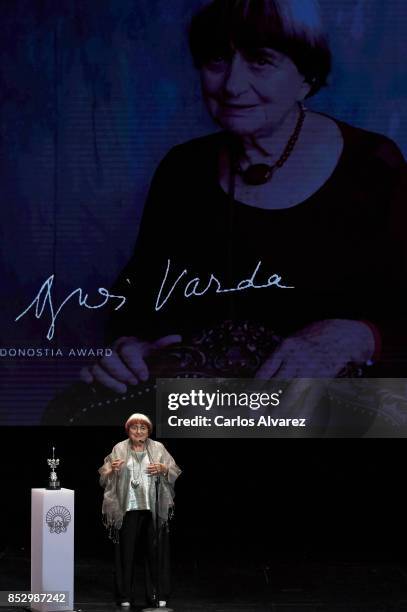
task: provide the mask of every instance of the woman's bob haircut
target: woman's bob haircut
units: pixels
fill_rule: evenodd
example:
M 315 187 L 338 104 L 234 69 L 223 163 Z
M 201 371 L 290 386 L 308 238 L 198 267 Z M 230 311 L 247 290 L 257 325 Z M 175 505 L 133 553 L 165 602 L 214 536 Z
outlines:
M 189 32 L 190 47 L 195 66 L 199 69 L 212 59 L 221 56 L 231 56 L 234 49 L 250 52 L 265 48 L 271 48 L 288 56 L 311 87 L 309 96 L 314 95 L 326 82 L 331 69 L 331 54 L 322 23 L 318 0 L 214 0 L 199 11 L 192 19 Z
M 141 413 L 133 413 L 127 420 L 125 424 L 125 429 L 127 433 L 130 427 L 130 426 L 137 422 L 141 422 L 147 426 L 149 435 L 151 434 L 153 427 L 152 421 L 145 415 Z

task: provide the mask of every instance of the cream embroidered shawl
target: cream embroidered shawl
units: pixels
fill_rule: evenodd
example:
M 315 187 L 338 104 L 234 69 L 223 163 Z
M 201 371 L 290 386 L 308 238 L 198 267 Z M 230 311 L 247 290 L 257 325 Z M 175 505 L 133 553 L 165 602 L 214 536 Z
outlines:
M 105 488 L 102 509 L 103 521 L 109 532 L 109 537 L 117 542 L 118 532 L 122 525 L 123 517 L 126 512 L 130 482 L 129 470 L 125 469 L 130 455 L 130 441 L 127 439 L 115 445 L 111 453 L 105 458 L 103 466 L 99 470 L 101 486 Z M 150 463 L 164 463 L 168 469 L 168 476 L 160 476 L 158 504 L 158 513 L 159 527 L 167 523 L 173 511 L 174 501 L 174 484 L 181 471 L 170 454 L 162 443 L 148 438 L 146 442 L 146 449 Z M 150 509 L 155 518 L 156 494 L 156 486 L 151 486 L 149 490 Z M 118 472 L 109 473 L 111 462 L 116 459 L 121 459 L 125 462 L 122 469 Z

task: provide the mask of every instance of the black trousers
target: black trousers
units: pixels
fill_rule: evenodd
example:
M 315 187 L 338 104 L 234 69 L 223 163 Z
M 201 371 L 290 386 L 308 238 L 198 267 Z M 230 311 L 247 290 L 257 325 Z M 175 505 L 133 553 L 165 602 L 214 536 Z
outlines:
M 144 589 L 146 601 L 149 605 L 155 604 L 157 595 L 160 600 L 168 600 L 170 591 L 169 526 L 162 527 L 159 531 L 158 542 L 158 560 L 156 553 L 156 533 L 152 513 L 148 510 L 132 510 L 125 514 L 122 527 L 119 533 L 119 541 L 115 546 L 115 592 L 117 601 L 129 601 L 137 604 L 143 596 L 142 591 L 142 577 L 144 569 Z M 157 567 L 159 571 L 159 580 L 157 592 Z

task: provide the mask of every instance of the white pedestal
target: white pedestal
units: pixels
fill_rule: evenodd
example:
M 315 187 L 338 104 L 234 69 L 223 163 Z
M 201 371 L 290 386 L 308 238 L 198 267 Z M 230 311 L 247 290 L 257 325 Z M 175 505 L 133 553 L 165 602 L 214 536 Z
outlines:
M 56 610 L 73 610 L 74 592 L 74 490 L 62 489 L 54 491 L 43 489 L 32 489 L 31 557 L 31 593 L 48 593 L 52 591 L 68 591 L 67 601 L 61 604 L 57 602 L 31 603 L 31 609 L 43 612 L 50 612 Z

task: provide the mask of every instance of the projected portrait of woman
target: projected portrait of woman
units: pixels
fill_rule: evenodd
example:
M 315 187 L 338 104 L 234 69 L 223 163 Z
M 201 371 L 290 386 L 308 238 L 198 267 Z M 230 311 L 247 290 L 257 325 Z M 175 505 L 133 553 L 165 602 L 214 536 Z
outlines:
M 83 371 L 82 378 L 86 383 L 98 383 L 119 393 L 149 378 L 152 358 L 156 360 L 167 348 L 203 333 L 205 338 L 212 337 L 228 376 L 240 370 L 243 352 L 251 374 L 261 378 L 336 377 L 351 364 L 375 364 L 383 375 L 400 376 L 406 369 L 403 341 L 405 337 L 405 237 L 404 210 L 406 195 L 405 162 L 397 145 L 389 138 L 353 126 L 308 108 L 308 101 L 326 85 L 331 70 L 331 53 L 316 0 L 214 0 L 194 15 L 189 29 L 190 51 L 201 82 L 203 100 L 218 131 L 174 147 L 163 159 L 153 177 L 133 257 L 114 288 L 129 299 L 125 312 L 112 313 L 110 331 L 114 354 Z

